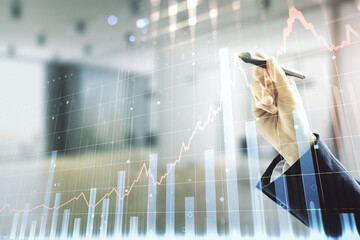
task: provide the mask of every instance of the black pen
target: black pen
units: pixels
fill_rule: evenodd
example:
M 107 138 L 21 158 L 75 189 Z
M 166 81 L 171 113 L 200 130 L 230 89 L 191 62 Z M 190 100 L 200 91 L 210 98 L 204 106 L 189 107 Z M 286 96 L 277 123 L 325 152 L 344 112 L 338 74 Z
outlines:
M 239 54 L 239 58 L 243 60 L 245 63 L 249 63 L 260 67 L 266 68 L 266 59 L 256 56 L 255 56 L 248 52 L 244 52 Z M 286 75 L 296 77 L 302 79 L 303 79 L 306 77 L 304 73 L 294 70 L 290 69 L 280 66 L 284 71 Z

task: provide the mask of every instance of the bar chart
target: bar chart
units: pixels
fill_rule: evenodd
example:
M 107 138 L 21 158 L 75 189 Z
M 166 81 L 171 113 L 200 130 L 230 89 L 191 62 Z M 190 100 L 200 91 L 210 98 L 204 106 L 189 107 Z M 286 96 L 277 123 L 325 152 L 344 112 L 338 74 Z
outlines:
M 49 160 L 49 166 L 43 204 L 35 206 L 27 202 L 22 209 L 13 209 L 7 204 L 6 208 L 12 213 L 12 222 L 9 234 L 9 239 L 75 239 L 82 238 L 86 239 L 125 238 L 133 239 L 145 236 L 155 238 L 160 237 L 173 238 L 181 236 L 189 239 L 203 235 L 210 238 L 225 237 L 241 237 L 241 214 L 246 210 L 241 210 L 241 206 L 237 172 L 238 159 L 236 150 L 234 132 L 235 127 L 231 94 L 232 90 L 232 81 L 230 75 L 229 52 L 227 48 L 221 48 L 219 52 L 221 87 L 220 107 L 215 110 L 211 107 L 209 111 L 209 118 L 206 123 L 198 122 L 186 146 L 184 141 L 180 151 L 180 156 L 173 163 L 163 163 L 157 153 L 152 152 L 147 155 L 147 159 L 135 180 L 130 177 L 135 175 L 128 173 L 126 169 L 115 172 L 117 184 L 106 193 L 101 189 L 93 187 L 70 199 L 64 199 L 63 194 L 56 191 L 56 171 L 58 152 L 53 150 Z M 203 182 L 202 187 L 203 196 L 199 196 L 197 192 L 187 191 L 183 194 L 177 194 L 178 186 L 191 186 L 193 180 L 190 176 L 186 182 L 176 182 L 176 175 L 187 176 L 186 172 L 177 172 L 177 168 L 183 164 L 182 155 L 191 148 L 191 142 L 199 129 L 203 131 L 209 123 L 210 118 L 217 117 L 221 112 L 222 118 L 222 128 L 224 141 L 222 154 L 212 149 L 206 149 L 200 154 L 201 160 L 193 166 L 201 165 Z M 261 192 L 257 189 L 261 176 L 258 137 L 255 120 L 243 122 L 241 127 L 245 130 L 246 140 L 246 151 L 245 162 L 247 167 L 249 186 L 249 196 L 253 221 L 254 236 L 262 237 L 266 236 L 264 199 Z M 318 230 L 315 234 L 321 236 L 321 216 L 319 212 L 319 200 L 314 189 L 316 181 L 313 176 L 314 170 L 300 158 L 301 169 L 307 173 L 303 180 L 311 227 Z M 283 234 L 289 236 L 293 236 L 292 221 L 286 207 L 289 202 L 285 177 L 281 175 L 282 181 L 277 181 L 275 185 L 278 205 L 276 209 L 279 225 Z M 303 154 L 309 147 L 297 112 L 294 110 L 294 123 L 299 144 L 299 154 L 306 158 Z M 129 209 L 129 197 L 139 193 L 137 189 L 142 189 L 140 196 L 146 205 L 143 212 L 135 212 Z M 341 219 L 344 231 L 349 236 L 355 236 L 355 223 L 354 216 L 350 214 L 342 214 Z M 81 213 L 73 213 L 72 204 L 80 204 L 85 205 L 85 211 Z M 226 222 L 225 232 L 220 232 L 221 221 Z M 223 172 L 219 176 L 219 161 L 223 166 Z M 221 210 L 226 212 L 225 218 L 218 217 Z M 226 196 L 223 188 L 219 189 L 219 183 L 226 187 Z M 160 208 L 166 211 L 162 214 L 158 213 Z M 126 160 L 125 166 L 129 166 L 130 160 Z M 204 213 L 196 209 L 205 209 Z M 199 227 L 200 222 L 206 223 Z M 203 204 L 202 208 L 196 204 Z M 142 224 L 145 219 L 146 225 Z

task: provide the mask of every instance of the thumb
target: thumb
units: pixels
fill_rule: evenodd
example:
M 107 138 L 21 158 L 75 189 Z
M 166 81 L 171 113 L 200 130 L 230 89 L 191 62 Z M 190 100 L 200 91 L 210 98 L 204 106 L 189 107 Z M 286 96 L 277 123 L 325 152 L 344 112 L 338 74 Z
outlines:
M 283 93 L 291 91 L 291 87 L 287 77 L 284 72 L 282 68 L 278 65 L 277 61 L 272 57 L 269 57 L 267 61 L 267 65 L 268 71 L 273 82 L 274 82 L 277 89 L 279 93 L 283 92 Z
M 256 51 L 255 54 L 256 56 L 261 57 L 265 59 L 268 59 L 269 57 L 267 54 L 261 51 Z

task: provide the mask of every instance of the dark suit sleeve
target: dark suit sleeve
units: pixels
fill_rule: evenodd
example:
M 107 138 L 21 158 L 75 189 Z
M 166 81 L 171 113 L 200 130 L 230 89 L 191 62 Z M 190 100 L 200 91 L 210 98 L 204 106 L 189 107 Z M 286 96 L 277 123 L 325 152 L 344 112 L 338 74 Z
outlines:
M 341 234 L 341 225 L 339 215 L 341 213 L 351 213 L 358 214 L 360 207 L 360 188 L 359 181 L 353 178 L 333 155 L 326 145 L 316 133 L 317 140 L 314 145 L 304 156 L 311 156 L 305 159 L 306 164 L 313 164 L 315 173 L 316 185 L 310 186 L 313 190 L 318 192 L 324 229 L 330 235 L 337 235 Z M 304 190 L 300 161 L 298 161 L 294 164 L 284 173 L 274 181 L 270 182 L 271 175 L 276 165 L 282 158 L 279 154 L 272 162 L 266 170 L 257 186 L 264 194 L 281 206 L 306 225 L 309 226 Z

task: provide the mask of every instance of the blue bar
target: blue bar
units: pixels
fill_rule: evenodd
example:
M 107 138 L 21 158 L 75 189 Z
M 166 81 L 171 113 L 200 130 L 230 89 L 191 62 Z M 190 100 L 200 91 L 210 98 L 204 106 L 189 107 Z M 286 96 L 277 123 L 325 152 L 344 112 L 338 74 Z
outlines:
M 31 222 L 31 226 L 29 234 L 29 239 L 35 239 L 35 234 L 37 223 L 37 221 L 35 220 Z
M 167 174 L 168 172 L 166 179 L 166 234 L 169 235 L 174 235 L 175 231 L 175 167 L 174 165 L 170 163 L 171 164 L 167 164 Z
M 74 225 L 72 238 L 74 239 L 78 239 L 80 236 L 80 230 L 81 222 L 81 218 L 75 218 L 74 221 Z
M 353 239 L 349 237 L 347 238 L 344 236 L 348 235 L 357 235 L 356 224 L 354 216 L 354 213 L 342 213 L 341 212 L 340 217 L 342 228 L 342 235 L 343 239 Z
M 240 225 L 239 204 L 238 189 L 237 176 L 235 144 L 234 129 L 233 116 L 232 105 L 231 88 L 231 84 L 229 62 L 229 55 L 228 48 L 222 48 L 219 52 L 220 61 L 221 89 L 221 93 L 223 108 L 223 116 L 224 138 L 225 151 L 226 169 L 227 189 L 227 193 L 229 225 L 229 233 L 232 235 L 240 235 Z
M 137 216 L 133 216 L 131 217 L 130 218 L 130 225 L 129 234 L 130 236 L 134 236 L 138 234 L 138 218 Z
M 316 229 L 320 232 L 322 229 L 322 222 L 320 210 L 320 202 L 319 200 L 317 184 L 315 176 L 315 172 L 313 164 L 312 152 L 308 150 L 312 148 L 311 147 L 309 141 L 309 137 L 308 132 L 303 129 L 303 123 L 301 119 L 305 113 L 301 114 L 298 110 L 293 111 L 294 122 L 294 126 L 296 134 L 299 155 L 300 157 L 300 164 L 302 176 L 306 204 L 308 211 L 309 224 L 312 229 Z
M 108 225 L 108 221 L 109 203 L 109 199 L 107 198 L 105 199 L 103 199 L 102 204 L 101 224 L 100 227 L 100 237 L 102 238 L 106 238 L 107 234 Z
M 47 185 L 46 189 L 44 205 L 49 207 L 51 194 L 53 183 L 54 172 L 56 165 L 56 163 L 57 151 L 52 151 L 51 161 L 50 166 L 49 172 Z M 39 239 L 43 239 L 45 236 L 47 222 L 48 210 L 47 208 L 43 208 L 42 218 L 41 219 L 39 235 Z
M 60 205 L 61 195 L 61 193 L 56 193 L 55 200 L 54 208 L 53 212 L 51 228 L 50 235 L 50 239 L 54 239 L 56 236 L 57 225 L 58 219 L 59 208 L 55 208 L 58 207 Z
M 24 239 L 25 235 L 25 232 L 27 223 L 28 215 L 27 211 L 29 210 L 30 206 L 30 204 L 28 203 L 26 203 L 24 208 L 25 212 L 23 215 L 21 227 L 19 235 L 19 239 Z
M 119 237 L 121 233 L 122 228 L 123 216 L 123 201 L 119 196 L 123 197 L 124 196 L 125 176 L 125 171 L 119 171 L 118 174 L 118 182 L 117 191 L 119 195 L 116 200 L 115 220 L 114 231 L 116 237 Z
M 147 234 L 150 235 L 155 235 L 156 229 L 156 203 L 157 183 L 156 185 L 157 177 L 157 155 L 155 152 L 154 154 L 150 154 L 149 164 L 149 168 L 150 174 L 149 173 L 148 192 L 148 208 L 147 229 Z
M 265 228 L 264 211 L 262 193 L 255 187 L 259 181 L 261 177 L 259 159 L 257 137 L 256 126 L 255 121 L 245 122 L 247 150 L 249 173 L 250 190 L 252 202 L 252 210 L 254 225 L 254 232 L 257 234 L 265 234 Z
M 191 237 L 195 236 L 195 226 L 194 203 L 194 197 L 185 197 L 185 236 L 187 237 Z
M 275 184 L 276 200 L 277 198 L 278 207 L 277 205 L 278 211 L 278 217 L 279 221 L 280 233 L 287 234 L 293 233 L 292 232 L 292 227 L 290 215 L 288 212 L 290 210 L 286 207 L 290 205 L 289 204 L 287 188 L 286 176 L 285 175 L 281 175 L 276 179 Z
M 93 230 L 94 218 L 96 216 L 94 216 L 96 200 L 96 193 L 97 189 L 95 188 L 91 188 L 90 192 L 90 196 L 89 205 L 87 222 L 86 233 L 86 238 L 91 238 L 93 234 Z
M 15 212 L 13 218 L 11 230 L 10 237 L 10 239 L 15 239 L 16 237 L 17 228 L 18 224 L 19 214 L 18 212 Z
M 205 164 L 205 173 L 206 195 L 206 209 L 207 229 L 207 233 L 208 235 L 212 235 L 217 234 L 217 227 L 216 204 L 216 195 L 215 176 L 214 155 L 214 151 L 212 150 L 206 150 L 204 154 Z
M 64 212 L 62 224 L 61 237 L 61 239 L 66 239 L 68 234 L 69 221 L 70 213 L 70 209 L 65 209 Z

